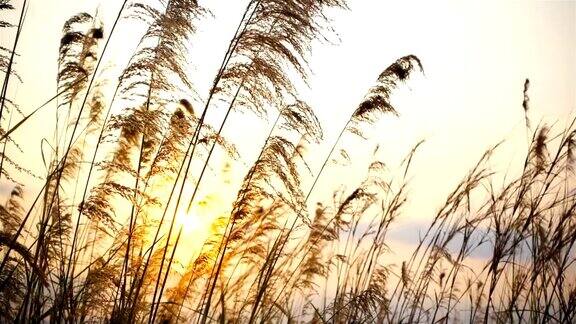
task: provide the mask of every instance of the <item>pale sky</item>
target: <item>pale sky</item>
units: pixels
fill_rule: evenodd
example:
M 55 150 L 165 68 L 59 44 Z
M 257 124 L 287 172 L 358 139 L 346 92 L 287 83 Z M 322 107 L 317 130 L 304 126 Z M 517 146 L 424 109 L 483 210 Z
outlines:
M 495 159 L 494 167 L 501 172 L 516 170 L 526 149 L 526 143 L 522 103 L 524 78 L 530 78 L 531 117 L 534 125 L 543 119 L 561 124 L 574 115 L 576 103 L 576 1 L 406 1 L 350 0 L 350 11 L 335 10 L 329 12 L 335 30 L 340 40 L 334 45 L 315 43 L 309 60 L 312 69 L 311 90 L 302 93 L 315 110 L 324 128 L 326 141 L 321 147 L 313 148 L 312 168 L 316 171 L 337 134 L 381 71 L 401 56 L 413 54 L 421 58 L 426 75 L 416 75 L 392 98 L 401 116 L 397 119 L 387 116 L 371 131 L 370 141 L 363 142 L 349 134 L 341 144 L 347 149 L 353 146 L 353 166 L 329 169 L 320 186 L 332 188 L 346 179 L 352 186 L 363 179 L 370 155 L 376 143 L 382 145 L 379 156 L 393 171 L 412 146 L 422 139 L 426 140 L 413 164 L 410 203 L 404 215 L 403 223 L 422 222 L 431 217 L 454 186 L 488 147 L 504 139 L 508 140 Z M 26 113 L 55 93 L 56 63 L 61 27 L 66 18 L 81 11 L 92 13 L 98 8 L 108 33 L 120 4 L 119 0 L 31 0 L 16 67 L 24 84 L 11 83 L 10 92 Z M 204 97 L 247 0 L 205 0 L 200 2 L 212 9 L 213 17 L 207 16 L 200 22 L 198 35 L 192 38 L 191 74 L 200 96 Z M 44 112 L 15 134 L 25 150 L 25 166 L 41 174 L 40 140 L 49 134 L 51 112 Z M 241 143 L 263 143 L 268 126 L 261 122 L 254 127 L 246 127 L 244 118 L 254 119 L 236 113 L 225 132 L 241 149 L 245 163 L 250 164 L 259 145 L 247 147 Z M 141 29 L 131 21 L 121 21 L 111 43 L 112 50 L 103 58 L 107 62 L 112 61 L 119 70 L 124 67 L 127 57 L 141 35 Z M 2 30 L 0 44 L 5 46 L 11 42 L 13 30 Z M 15 14 L 8 17 L 15 23 Z M 236 176 L 245 176 L 242 169 Z M 325 198 L 327 191 L 318 191 Z

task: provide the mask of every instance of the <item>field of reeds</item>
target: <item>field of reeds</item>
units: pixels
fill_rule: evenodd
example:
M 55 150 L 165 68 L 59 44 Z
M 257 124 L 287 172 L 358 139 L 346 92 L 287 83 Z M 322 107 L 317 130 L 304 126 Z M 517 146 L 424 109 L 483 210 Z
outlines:
M 56 74 L 57 92 L 38 107 L 22 107 L 8 96 L 13 83 L 23 82 L 14 63 L 27 53 L 18 53 L 20 35 L 26 21 L 28 1 L 0 0 L 0 29 L 11 36 L 11 44 L 0 44 L 0 67 L 3 76 L 0 109 L 0 178 L 11 188 L 0 209 L 0 323 L 101 323 L 175 323 L 179 322 L 288 323 L 576 323 L 576 180 L 576 126 L 573 122 L 560 129 L 530 120 L 530 82 L 520 85 L 518 113 L 525 118 L 526 152 L 521 171 L 498 185 L 490 162 L 500 144 L 478 153 L 478 159 L 444 201 L 439 201 L 434 215 L 423 232 L 413 234 L 415 249 L 402 253 L 402 262 L 390 262 L 389 232 L 410 201 L 411 163 L 425 142 L 416 143 L 397 168 L 375 158 L 363 174 L 352 174 L 356 187 L 320 188 L 320 180 L 333 165 L 360 158 L 349 154 L 341 139 L 352 136 L 362 141 L 370 135 L 365 131 L 383 118 L 399 118 L 391 99 L 395 91 L 409 84 L 413 76 L 425 74 L 426 64 L 410 52 L 376 73 L 373 84 L 353 108 L 326 156 L 316 156 L 313 149 L 324 141 L 323 128 L 313 110 L 298 94 L 310 75 L 308 63 L 312 41 L 330 42 L 331 27 L 326 10 L 347 10 L 346 0 L 249 0 L 224 53 L 211 85 L 195 85 L 189 75 L 189 65 L 199 65 L 190 49 L 190 40 L 209 11 L 195 0 L 123 0 L 113 25 L 104 25 L 95 13 L 78 13 L 62 23 Z M 240 112 L 268 121 L 269 133 L 260 142 L 256 156 L 240 156 L 240 147 L 255 144 L 236 142 L 229 127 L 231 113 Z M 109 46 L 117 30 L 132 20 L 146 27 L 136 50 L 116 77 L 106 73 L 115 49 Z M 43 122 L 52 136 L 42 139 L 40 156 L 25 155 L 29 148 L 17 142 L 14 135 L 29 128 L 30 121 L 47 109 L 52 119 Z M 22 160 L 31 158 L 42 161 L 46 172 L 40 175 L 22 166 Z M 233 165 L 250 161 L 237 184 L 232 179 Z M 313 201 L 315 191 L 333 192 L 329 200 Z M 310 159 L 321 159 L 320 168 L 311 168 Z M 214 202 L 224 191 L 232 197 Z

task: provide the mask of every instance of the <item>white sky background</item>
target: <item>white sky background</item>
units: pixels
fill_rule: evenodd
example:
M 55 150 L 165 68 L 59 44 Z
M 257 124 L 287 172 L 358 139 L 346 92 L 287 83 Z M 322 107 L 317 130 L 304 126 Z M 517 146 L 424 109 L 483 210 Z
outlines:
M 377 142 L 382 146 L 378 157 L 394 169 L 412 146 L 422 139 L 427 141 L 414 159 L 409 203 L 402 222 L 423 222 L 432 216 L 448 194 L 488 147 L 504 139 L 508 140 L 500 150 L 494 165 L 497 170 L 514 172 L 526 150 L 526 137 L 522 107 L 524 78 L 530 78 L 531 117 L 534 125 L 543 119 L 563 124 L 574 115 L 576 100 L 576 1 L 404 1 L 350 0 L 350 11 L 330 11 L 329 15 L 340 40 L 336 45 L 315 43 L 310 60 L 312 71 L 311 90 L 302 93 L 315 110 L 325 130 L 325 144 L 309 150 L 313 170 L 317 170 L 339 131 L 380 72 L 399 57 L 409 54 L 417 55 L 423 63 L 425 75 L 416 75 L 393 99 L 401 118 L 386 117 L 372 129 L 370 142 L 363 142 L 351 135 L 346 136 L 343 147 L 351 150 L 354 165 L 347 168 L 332 168 L 323 176 L 318 198 L 329 198 L 331 190 L 344 181 L 353 186 L 362 180 L 372 151 Z M 56 62 L 62 25 L 67 18 L 81 11 L 94 12 L 98 5 L 108 33 L 122 1 L 114 0 L 31 0 L 16 67 L 24 84 L 11 83 L 10 91 L 26 113 L 56 93 Z M 199 34 L 192 38 L 192 77 L 201 96 L 205 95 L 247 1 L 207 0 L 200 2 L 211 8 L 213 16 L 201 20 Z M 40 156 L 40 139 L 49 137 L 52 113 L 45 111 L 16 133 L 16 137 L 25 151 L 24 166 L 44 175 Z M 224 133 L 242 149 L 244 161 L 250 164 L 268 132 L 266 124 L 246 127 L 245 116 L 237 114 L 233 116 Z M 131 21 L 122 20 L 113 36 L 110 52 L 103 58 L 122 68 L 142 33 Z M 2 30 L 0 44 L 10 44 L 14 30 Z M 237 177 L 244 177 L 244 171 L 239 171 Z M 10 20 L 16 22 L 15 12 Z

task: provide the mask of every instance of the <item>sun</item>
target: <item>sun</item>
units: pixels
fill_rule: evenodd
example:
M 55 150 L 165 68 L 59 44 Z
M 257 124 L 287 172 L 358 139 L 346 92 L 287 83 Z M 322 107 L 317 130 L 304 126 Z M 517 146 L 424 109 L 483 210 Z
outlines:
M 183 208 L 177 213 L 177 217 L 176 222 L 182 229 L 182 234 L 198 234 L 203 233 L 207 231 L 210 224 L 211 215 L 215 212 L 214 208 L 208 203 L 208 199 L 206 197 L 197 203 L 193 204 L 191 209 L 187 212 L 185 208 Z
M 176 222 L 182 229 L 182 234 L 192 234 L 206 231 L 207 224 L 204 215 L 201 214 L 197 208 L 192 208 L 188 214 L 185 210 L 179 211 L 177 217 Z
M 182 229 L 183 234 L 189 234 L 197 232 L 203 230 L 204 225 L 199 215 L 192 210 L 189 214 L 184 211 L 180 211 L 177 216 L 177 223 Z
M 178 260 L 183 264 L 187 264 L 195 254 L 199 252 L 202 247 L 203 243 L 211 234 L 210 229 L 213 217 L 216 211 L 212 207 L 205 199 L 204 199 L 194 204 L 189 212 L 186 212 L 185 208 L 183 208 L 177 212 L 175 222 L 176 228 L 179 233 L 179 246 L 185 247 L 178 250 L 174 258 Z

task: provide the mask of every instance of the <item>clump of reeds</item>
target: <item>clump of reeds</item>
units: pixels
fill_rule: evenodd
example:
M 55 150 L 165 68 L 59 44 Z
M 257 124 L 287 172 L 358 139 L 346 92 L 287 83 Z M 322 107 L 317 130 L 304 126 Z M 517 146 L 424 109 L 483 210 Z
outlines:
M 326 9 L 347 7 L 343 0 L 249 0 L 206 97 L 196 92 L 186 66 L 194 61 L 189 44 L 205 9 L 194 0 L 123 1 L 118 16 L 108 35 L 98 18 L 86 13 L 76 14 L 64 23 L 58 56 L 57 95 L 12 125 L 3 112 L 16 117 L 17 105 L 5 97 L 10 77 L 17 77 L 12 68 L 26 6 L 25 0 L 12 50 L 0 47 L 0 67 L 4 73 L 0 112 L 2 149 L 0 175 L 15 183 L 8 198 L 0 207 L 0 303 L 1 322 L 112 322 L 116 323 L 237 322 L 393 323 L 448 322 L 574 322 L 576 314 L 575 256 L 576 229 L 574 175 L 576 133 L 573 122 L 561 133 L 544 125 L 532 130 L 529 118 L 529 80 L 525 80 L 522 107 L 531 139 L 521 173 L 497 188 L 489 162 L 497 147 L 488 150 L 448 197 L 417 241 L 414 251 L 400 264 L 388 263 L 390 230 L 409 200 L 409 169 L 420 143 L 414 146 L 398 169 L 375 157 L 355 187 L 335 189 L 330 201 L 309 201 L 331 161 L 341 159 L 354 163 L 340 139 L 351 134 L 366 137 L 365 129 L 383 116 L 400 116 L 392 102 L 393 92 L 423 67 L 418 56 L 403 56 L 382 71 L 341 130 L 319 170 L 309 167 L 309 149 L 322 142 L 324 133 L 312 107 L 299 98 L 297 80 L 308 80 L 307 60 L 313 39 L 322 39 L 329 26 Z M 236 146 L 221 135 L 232 110 L 252 111 L 259 117 L 276 117 L 227 211 L 212 215 L 209 235 L 198 250 L 187 249 L 177 215 L 199 203 L 202 179 L 215 173 L 209 162 L 218 150 L 233 162 L 239 158 Z M 47 168 L 41 191 L 31 195 L 3 165 L 22 171 L 16 158 L 6 153 L 6 143 L 13 143 L 10 134 L 56 99 L 51 149 L 43 154 Z M 147 26 L 136 49 L 117 81 L 100 79 L 100 60 L 121 17 L 137 18 Z M 213 127 L 205 116 L 223 101 L 225 116 Z M 8 0 L 0 0 L 0 10 L 13 8 Z M 190 261 L 177 259 L 184 252 Z M 9 23 L 0 22 L 0 28 L 11 27 Z

